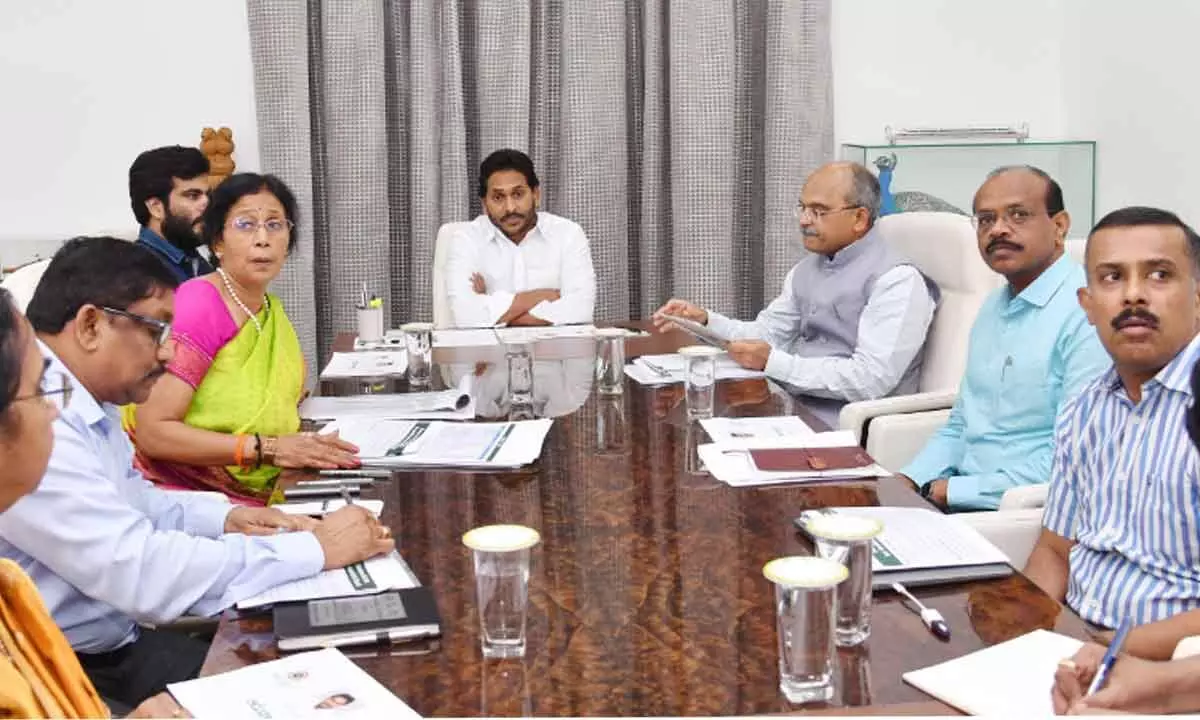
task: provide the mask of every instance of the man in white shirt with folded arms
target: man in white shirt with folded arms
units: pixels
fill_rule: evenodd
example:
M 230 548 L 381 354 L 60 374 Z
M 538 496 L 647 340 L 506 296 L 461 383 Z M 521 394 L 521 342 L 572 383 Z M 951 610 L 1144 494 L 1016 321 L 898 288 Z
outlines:
M 446 270 L 446 288 L 455 327 L 528 326 L 591 323 L 595 297 L 595 277 L 588 241 L 581 227 L 573 221 L 539 210 L 540 185 L 529 156 L 517 150 L 503 149 L 491 153 L 480 166 L 479 190 L 484 212 L 450 240 Z

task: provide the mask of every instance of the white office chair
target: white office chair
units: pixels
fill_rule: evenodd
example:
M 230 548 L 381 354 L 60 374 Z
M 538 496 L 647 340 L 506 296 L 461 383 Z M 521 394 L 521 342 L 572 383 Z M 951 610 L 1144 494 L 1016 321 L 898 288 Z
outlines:
M 952 405 L 965 369 L 969 332 L 980 307 L 989 293 L 1001 285 L 1002 278 L 990 270 L 980 256 L 974 231 L 968 217 L 952 213 L 932 212 L 912 212 L 886 216 L 879 221 L 878 228 L 888 242 L 938 285 L 942 297 L 929 331 L 917 394 L 850 403 L 842 409 L 839 423 L 842 429 L 852 430 L 868 451 L 886 467 L 894 468 L 904 464 L 919 450 L 930 433 L 944 422 L 946 410 Z M 929 411 L 940 411 L 938 415 L 914 416 Z M 879 423 L 887 415 L 888 422 Z
M 50 263 L 50 259 L 44 259 L 30 263 L 18 268 L 4 278 L 1 285 L 11 293 L 17 309 L 24 313 L 35 292 L 45 270 Z
M 449 328 L 454 326 L 453 314 L 448 295 L 445 275 L 448 258 L 448 246 L 457 232 L 465 228 L 470 222 L 450 222 L 442 225 L 439 229 L 436 239 L 433 266 L 432 290 L 434 323 L 436 328 Z

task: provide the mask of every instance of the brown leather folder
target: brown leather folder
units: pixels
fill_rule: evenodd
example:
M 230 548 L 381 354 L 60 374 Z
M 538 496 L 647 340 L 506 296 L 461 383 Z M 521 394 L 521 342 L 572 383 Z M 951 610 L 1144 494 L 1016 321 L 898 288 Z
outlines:
M 754 449 L 749 451 L 752 460 L 758 470 L 769 472 L 806 472 L 853 469 L 871 466 L 875 461 L 860 447 L 854 447 Z

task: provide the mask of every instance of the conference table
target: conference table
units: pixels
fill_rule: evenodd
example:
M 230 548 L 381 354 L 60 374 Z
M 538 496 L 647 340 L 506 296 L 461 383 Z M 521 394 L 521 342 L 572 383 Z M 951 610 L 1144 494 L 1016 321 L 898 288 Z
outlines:
M 941 611 L 953 631 L 949 642 L 939 640 L 891 593 L 876 593 L 871 636 L 862 647 L 838 651 L 835 696 L 828 704 L 793 706 L 779 693 L 773 588 L 760 569 L 778 556 L 812 553 L 811 545 L 793 529 L 792 521 L 802 510 L 833 506 L 927 506 L 921 497 L 896 478 L 732 488 L 709 476 L 696 460 L 696 445 L 707 441 L 702 429 L 687 420 L 683 386 L 643 386 L 627 379 L 621 396 L 600 396 L 590 386 L 595 343 L 589 338 L 561 338 L 536 343 L 535 403 L 555 419 L 538 462 L 518 471 L 494 473 L 437 470 L 398 472 L 363 493 L 385 501 L 382 519 L 393 531 L 399 550 L 422 584 L 432 587 L 443 622 L 440 641 L 343 651 L 423 716 L 706 716 L 814 712 L 820 714 L 954 714 L 954 710 L 902 682 L 902 673 L 951 659 L 1042 627 L 1086 639 L 1084 622 L 1018 573 L 1007 578 L 918 589 L 918 598 Z M 533 551 L 527 654 L 522 660 L 482 659 L 471 555 L 460 539 L 468 529 L 492 523 L 519 523 L 538 529 L 543 540 Z M 202 674 L 213 674 L 276 658 L 269 614 L 240 616 L 231 609 L 222 618 Z M 798 415 L 816 429 L 825 429 L 798 398 L 763 378 L 718 383 L 715 414 L 724 417 Z M 435 384 L 450 385 L 465 371 L 477 376 L 481 396 L 506 385 L 503 349 L 494 347 L 435 349 Z M 641 334 L 626 341 L 626 357 L 674 351 L 690 339 L 676 332 Z M 322 382 L 325 394 L 405 391 L 404 379 Z M 504 413 L 504 398 L 480 398 L 480 414 Z M 353 338 L 339 336 L 334 349 L 350 350 Z

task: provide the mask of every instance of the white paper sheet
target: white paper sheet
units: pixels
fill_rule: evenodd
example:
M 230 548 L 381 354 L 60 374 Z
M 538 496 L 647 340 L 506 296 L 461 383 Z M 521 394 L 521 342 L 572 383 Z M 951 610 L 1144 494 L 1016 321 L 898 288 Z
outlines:
M 412 572 L 397 551 L 389 554 L 372 558 L 362 563 L 340 569 L 323 571 L 312 577 L 290 582 L 238 602 L 238 609 L 259 607 L 285 602 L 354 595 L 369 595 L 393 589 L 400 589 L 420 586 Z
M 473 376 L 464 375 L 455 389 L 435 392 L 376 394 L 345 396 L 310 396 L 300 406 L 301 418 L 315 420 L 339 420 L 351 418 L 424 419 L 469 420 L 475 416 L 475 404 L 472 394 Z
M 317 501 L 295 502 L 277 504 L 270 506 L 286 514 L 295 515 L 322 516 L 340 509 L 345 505 L 345 501 L 340 497 L 331 497 Z M 381 500 L 366 499 L 364 500 L 355 500 L 354 504 L 362 507 L 377 516 L 381 514 L 385 502 Z
M 1010 563 L 1007 556 L 972 527 L 958 518 L 925 508 L 883 507 L 848 507 L 802 512 L 801 517 L 823 513 L 842 513 L 877 519 L 883 524 L 883 532 L 874 540 L 873 567 L 875 572 L 900 571 L 919 569 Z
M 674 353 L 640 356 L 625 366 L 625 374 L 641 384 L 648 385 L 658 385 L 680 383 L 684 382 L 686 377 L 686 359 L 681 355 Z M 766 377 L 764 372 L 744 369 L 725 353 L 716 356 L 716 380 L 752 379 Z
M 944 663 L 904 674 L 903 679 L 910 684 L 944 702 L 972 715 L 1009 718 L 1048 718 L 1054 716 L 1051 694 L 1057 663 L 1072 656 L 1083 646 L 1081 641 L 1048 631 L 1039 630 Z
M 388 467 L 429 466 L 479 468 L 515 468 L 531 463 L 540 456 L 545 437 L 552 424 L 551 419 L 493 423 L 449 423 L 433 421 L 409 421 L 366 419 L 339 420 L 338 429 L 342 438 L 358 446 L 363 465 Z
M 496 330 L 501 343 L 529 343 L 544 340 L 563 338 L 590 338 L 594 336 L 596 326 L 589 324 L 585 325 L 538 326 L 522 327 L 503 327 Z
M 419 714 L 335 648 L 302 653 L 220 674 L 168 685 L 169 692 L 193 717 L 237 720 L 271 720 L 289 718 L 421 718 Z
M 806 481 L 889 476 L 889 472 L 881 466 L 875 465 L 857 469 L 802 472 L 770 472 L 758 470 L 751 460 L 747 450 L 765 448 L 805 448 L 844 447 L 857 445 L 852 431 L 833 431 L 808 435 L 782 438 L 745 438 L 701 445 L 697 449 L 700 459 L 714 478 L 733 486 L 751 486 L 802 482 Z
M 721 337 L 706 326 L 679 316 L 669 315 L 664 314 L 663 317 L 672 322 L 683 331 L 691 335 L 703 343 L 713 345 L 717 347 L 724 348 L 728 346 L 729 341 Z
M 707 418 L 699 422 L 714 442 L 736 441 L 740 439 L 763 438 L 807 437 L 814 434 L 813 430 L 797 416 L 779 416 L 777 417 Z
M 395 351 L 365 351 L 361 352 L 335 352 L 319 377 L 323 379 L 372 377 L 384 377 L 404 374 L 407 366 L 407 353 Z
M 441 329 L 433 331 L 433 347 L 437 348 L 474 347 L 485 347 L 499 344 L 499 339 L 494 328 L 473 328 L 471 329 Z

